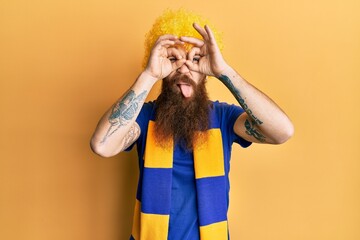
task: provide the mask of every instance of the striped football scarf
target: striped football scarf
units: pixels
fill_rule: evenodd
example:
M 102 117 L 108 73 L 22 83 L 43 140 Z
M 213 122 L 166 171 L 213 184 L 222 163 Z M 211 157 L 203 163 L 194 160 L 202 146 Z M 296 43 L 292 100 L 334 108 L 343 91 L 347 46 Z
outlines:
M 155 137 L 154 128 L 155 122 L 150 121 L 148 128 L 146 146 L 144 157 L 144 164 L 141 193 L 141 200 L 136 200 L 132 233 L 131 239 L 140 240 L 168 240 L 168 235 L 170 213 L 172 178 L 173 156 L 173 143 L 166 149 L 158 146 L 155 141 Z M 228 240 L 228 234 L 226 188 L 226 183 L 223 152 L 222 138 L 220 129 L 208 129 L 208 137 L 206 142 L 200 147 L 194 147 L 194 166 L 195 172 L 200 236 L 201 240 Z

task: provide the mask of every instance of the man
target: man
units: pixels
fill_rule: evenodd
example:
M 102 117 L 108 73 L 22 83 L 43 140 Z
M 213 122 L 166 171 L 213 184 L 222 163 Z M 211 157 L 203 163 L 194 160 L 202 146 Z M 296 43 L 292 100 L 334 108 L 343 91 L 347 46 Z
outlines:
M 94 152 L 105 157 L 113 156 L 124 150 L 128 150 L 136 143 L 139 157 L 140 173 L 131 239 L 152 240 L 193 240 L 197 239 L 208 240 L 220 240 L 229 239 L 227 220 L 227 212 L 229 201 L 229 165 L 232 143 L 237 142 L 243 147 L 249 146 L 252 142 L 259 143 L 279 144 L 288 140 L 293 135 L 293 125 L 284 112 L 268 97 L 245 80 L 224 60 L 212 30 L 206 25 L 202 28 L 198 23 L 185 27 L 193 29 L 202 37 L 175 35 L 170 30 L 156 39 L 151 45 L 151 51 L 145 68 L 130 88 L 104 115 L 100 121 L 91 140 L 91 146 Z M 215 77 L 223 82 L 237 100 L 241 107 L 208 100 L 205 85 L 207 76 Z M 180 24 L 178 20 L 193 18 L 184 16 L 184 10 L 167 13 L 165 18 L 158 22 L 163 30 L 163 25 Z M 146 97 L 153 86 L 159 79 L 163 80 L 161 93 L 155 102 L 144 103 Z

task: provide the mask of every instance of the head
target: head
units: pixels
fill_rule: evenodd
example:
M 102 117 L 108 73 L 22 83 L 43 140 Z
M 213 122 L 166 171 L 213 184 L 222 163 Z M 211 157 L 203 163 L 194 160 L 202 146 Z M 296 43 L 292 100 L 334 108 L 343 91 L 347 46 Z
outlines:
M 167 9 L 157 18 L 149 31 L 145 36 L 145 40 L 144 45 L 145 50 L 144 57 L 142 65 L 144 69 L 147 64 L 153 46 L 159 37 L 166 34 L 172 34 L 178 36 L 188 36 L 195 37 L 201 39 L 201 35 L 191 26 L 195 22 L 203 26 L 206 24 L 210 26 L 216 39 L 218 45 L 221 51 L 223 47 L 221 34 L 216 29 L 208 20 L 197 14 L 187 10 L 183 9 L 173 10 Z M 184 46 L 188 52 L 192 47 L 192 45 L 186 43 Z
M 180 143 L 188 150 L 192 150 L 195 140 L 198 145 L 205 140 L 206 136 L 205 132 L 208 128 L 209 120 L 209 103 L 205 85 L 206 81 L 206 76 L 200 72 L 191 71 L 185 63 L 184 65 L 170 73 L 162 82 L 162 90 L 156 102 L 157 106 L 155 124 L 156 137 L 159 144 L 166 146 L 171 138 Z M 184 10 L 167 11 L 160 17 L 156 21 L 152 29 L 147 35 L 146 46 L 146 50 L 144 62 L 148 61 L 149 54 L 154 43 L 162 35 L 167 34 L 171 34 L 179 36 L 189 36 L 201 38 L 198 32 L 191 26 L 195 22 L 203 25 L 208 23 L 199 16 Z M 185 59 L 192 61 L 196 64 L 200 56 L 189 54 L 192 46 L 186 44 L 180 46 L 178 45 L 173 47 L 173 51 L 179 53 Z M 176 55 L 168 54 L 169 61 L 177 61 Z

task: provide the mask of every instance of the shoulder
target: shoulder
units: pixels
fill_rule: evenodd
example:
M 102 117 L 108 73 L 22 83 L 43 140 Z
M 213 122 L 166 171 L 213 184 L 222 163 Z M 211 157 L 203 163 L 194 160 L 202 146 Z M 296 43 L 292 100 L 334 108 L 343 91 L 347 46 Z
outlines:
M 142 130 L 147 126 L 148 121 L 153 119 L 155 115 L 155 103 L 154 101 L 150 101 L 143 104 L 143 105 L 138 116 L 137 117 L 136 121 Z
M 145 102 L 142 107 L 141 112 L 141 114 L 148 115 L 153 115 L 154 111 L 155 111 L 156 105 L 155 101 L 151 101 L 149 102 Z
M 226 102 L 212 101 L 210 101 L 210 107 L 211 111 L 213 111 L 219 114 L 219 113 L 226 114 L 230 114 L 233 112 L 236 114 L 241 114 L 244 110 L 239 106 L 234 104 L 230 104 Z
M 243 113 L 243 109 L 240 107 L 234 104 L 230 104 L 225 102 L 214 101 L 210 101 L 209 105 L 210 107 L 210 120 L 212 127 L 219 127 L 223 128 L 225 127 L 231 129 L 233 124 L 239 116 Z
M 218 100 L 216 101 L 209 101 L 209 105 L 211 110 L 216 110 L 221 109 L 227 106 L 229 104 L 225 102 L 219 102 Z
M 143 109 L 151 109 L 155 107 L 155 101 L 148 101 L 150 102 L 145 102 L 143 105 Z

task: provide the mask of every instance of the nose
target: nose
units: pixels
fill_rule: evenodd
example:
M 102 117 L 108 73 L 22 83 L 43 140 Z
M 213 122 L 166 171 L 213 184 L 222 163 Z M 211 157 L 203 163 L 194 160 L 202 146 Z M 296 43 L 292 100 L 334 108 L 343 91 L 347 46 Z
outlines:
M 188 73 L 189 71 L 189 69 L 186 64 L 183 64 L 179 69 L 178 67 L 177 71 L 182 74 Z

